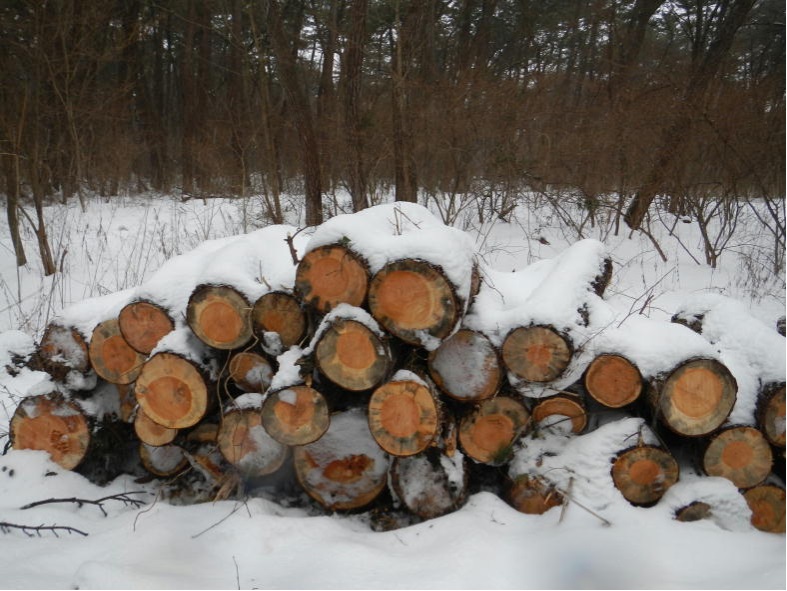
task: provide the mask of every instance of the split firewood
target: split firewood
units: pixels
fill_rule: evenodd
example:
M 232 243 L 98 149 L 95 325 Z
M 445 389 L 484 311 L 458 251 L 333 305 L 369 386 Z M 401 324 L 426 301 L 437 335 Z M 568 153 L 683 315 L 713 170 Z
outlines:
M 510 505 L 522 513 L 540 515 L 554 507 L 563 505 L 565 501 L 563 496 L 558 492 L 553 484 L 540 477 L 523 474 L 510 481 L 506 489 L 505 496 Z
M 751 522 L 754 527 L 762 531 L 774 533 L 785 533 L 785 507 L 786 497 L 784 488 L 770 484 L 763 484 L 745 491 L 743 495 L 752 511 Z
M 252 351 L 241 351 L 232 354 L 228 366 L 228 379 L 243 392 L 262 393 L 266 391 L 270 385 L 274 373 L 271 363 L 264 356 Z
M 120 332 L 130 347 L 142 354 L 149 355 L 161 339 L 175 329 L 175 324 L 169 313 L 161 306 L 150 301 L 138 300 L 128 304 L 122 308 L 118 316 L 118 323 Z
M 515 441 L 523 434 L 529 423 L 530 414 L 522 403 L 512 397 L 498 396 L 483 401 L 472 411 L 461 419 L 459 429 L 459 442 L 461 447 L 468 456 L 478 462 L 496 466 L 506 463 L 511 457 Z
M 441 342 L 440 346 L 430 353 L 428 360 L 429 373 L 441 391 L 457 401 L 475 402 L 489 398 L 495 395 L 501 387 L 503 376 L 498 354 L 491 342 L 486 336 L 479 332 L 466 329 L 461 329 Z
M 615 487 L 620 491 L 624 498 L 634 505 L 651 505 L 660 499 L 671 485 L 677 482 L 679 474 L 678 464 L 674 457 L 666 450 L 652 445 L 640 445 L 620 452 L 615 459 L 612 468 L 612 476 Z
M 195 289 L 189 299 L 186 315 L 187 323 L 197 337 L 206 344 L 217 349 L 228 350 L 236 349 L 248 343 L 253 336 L 251 317 L 251 306 L 245 296 L 231 286 L 221 285 L 201 285 Z
M 118 319 L 114 318 L 100 323 L 93 331 L 89 346 L 89 354 L 90 362 L 95 372 L 102 378 L 111 383 L 120 384 L 129 384 L 136 380 L 147 357 L 138 352 L 129 345 L 120 332 Z
M 318 440 L 328 430 L 330 422 L 330 415 L 327 403 L 324 396 L 314 388 L 304 385 L 293 385 L 267 394 L 261 409 L 262 424 L 271 437 L 285 445 L 306 445 Z
M 134 421 L 134 432 L 141 442 L 153 447 L 166 445 L 173 443 L 178 434 L 179 430 L 162 426 L 150 419 L 140 407 L 137 411 Z
M 742 426 L 735 426 L 725 428 L 711 435 L 702 457 L 702 467 L 704 472 L 710 476 L 719 476 L 729 479 L 739 488 L 744 489 L 753 487 L 764 482 L 772 470 L 773 458 L 770 445 L 761 432 L 754 427 Z
M 518 379 L 527 382 L 533 382 L 542 383 L 554 381 L 563 374 L 570 362 L 573 354 L 573 347 L 568 337 L 561 334 L 552 327 L 546 326 L 517 327 L 507 335 L 502 347 L 502 356 L 503 362 L 508 371 Z
M 579 396 L 568 393 L 562 393 L 556 395 L 539 399 L 531 411 L 531 421 L 540 428 L 549 428 L 561 432 L 579 434 L 587 427 L 587 414 L 584 404 Z
M 294 345 L 298 344 L 306 336 L 307 328 L 306 316 L 297 298 L 290 293 L 275 291 L 263 295 L 255 303 L 252 309 L 251 316 L 253 332 L 267 353 L 274 355 L 279 355 Z
M 344 303 L 360 308 L 366 300 L 369 276 L 368 266 L 361 256 L 342 244 L 331 244 L 315 248 L 306 253 L 298 264 L 296 272 L 295 289 L 304 303 L 312 307 L 320 314 L 325 314 L 339 304 Z
M 769 384 L 762 388 L 758 398 L 756 416 L 757 424 L 768 441 L 777 448 L 785 448 L 785 383 L 777 383 Z
M 635 364 L 622 355 L 605 353 L 596 356 L 587 369 L 584 376 L 585 389 L 592 398 L 604 406 L 610 408 L 621 408 L 633 403 L 638 400 L 643 390 L 643 377 Z

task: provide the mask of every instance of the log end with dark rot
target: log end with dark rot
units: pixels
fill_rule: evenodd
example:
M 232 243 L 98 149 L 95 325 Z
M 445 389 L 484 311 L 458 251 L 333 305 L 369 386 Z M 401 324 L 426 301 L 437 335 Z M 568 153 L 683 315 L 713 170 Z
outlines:
M 175 325 L 173 320 L 165 309 L 158 305 L 148 301 L 140 300 L 126 305 L 119 313 L 118 320 L 120 332 L 130 347 L 142 354 L 149 355 L 162 338 L 174 330 Z
M 223 350 L 231 350 L 241 347 L 249 342 L 253 335 L 251 319 L 251 306 L 244 296 L 232 287 L 220 285 L 203 285 L 196 288 L 189 298 L 186 316 L 189 327 L 200 340 L 211 347 Z
M 430 448 L 424 452 L 411 456 L 394 458 L 390 470 L 391 487 L 396 496 L 409 512 L 425 520 L 442 516 L 458 509 L 465 503 L 468 491 L 468 472 L 465 465 L 465 457 L 461 454 L 456 454 L 451 458 L 438 449 Z
M 142 465 L 147 471 L 156 476 L 165 478 L 175 476 L 185 470 L 189 465 L 188 459 L 182 448 L 176 445 L 172 444 L 160 446 L 154 446 L 141 442 L 139 449 L 139 454 Z
M 756 428 L 745 426 L 737 426 L 724 429 L 712 435 L 702 457 L 702 466 L 705 473 L 710 476 L 717 476 L 726 478 L 733 482 L 736 487 L 743 489 L 750 488 L 763 482 L 771 472 L 773 463 L 773 455 L 769 444 L 761 432 Z
M 615 459 L 612 468 L 612 476 L 615 487 L 620 491 L 624 498 L 632 504 L 646 506 L 651 505 L 659 500 L 669 488 L 677 482 L 679 475 L 679 469 L 678 464 L 674 457 L 667 451 L 658 447 L 643 445 L 621 452 Z
M 512 480 L 506 490 L 506 498 L 510 505 L 520 512 L 525 514 L 540 515 L 554 507 L 563 505 L 565 501 L 563 496 L 557 491 L 554 485 L 539 477 L 527 475 L 521 475 Z
M 36 368 L 47 372 L 57 381 L 64 381 L 71 370 L 83 374 L 87 374 L 91 370 L 87 341 L 80 331 L 72 327 L 67 327 L 51 322 L 47 327 L 38 348 L 36 357 L 32 365 Z
M 318 391 L 306 385 L 297 385 L 269 393 L 263 402 L 261 414 L 263 427 L 275 440 L 283 444 L 292 446 L 299 445 L 306 445 L 318 440 L 328 430 L 330 423 L 330 416 L 328 407 L 325 397 Z
M 266 343 L 266 335 L 272 333 L 278 335 L 281 350 L 274 354 L 278 354 L 301 342 L 306 334 L 307 328 L 306 316 L 297 299 L 291 294 L 283 292 L 269 292 L 258 299 L 252 308 L 251 317 L 253 332 L 261 343 Z M 269 348 L 273 343 L 268 343 Z
M 758 398 L 757 409 L 757 423 L 760 429 L 768 441 L 774 446 L 778 448 L 785 448 L 785 383 L 773 384 L 765 387 Z
M 427 448 L 435 438 L 440 428 L 440 411 L 436 397 L 425 383 L 413 380 L 395 380 L 382 385 L 372 394 L 368 406 L 368 418 L 371 434 L 380 446 L 388 453 L 395 456 L 407 456 L 416 454 Z
M 342 303 L 346 303 L 360 308 L 366 300 L 369 280 L 369 273 L 367 265 L 359 256 L 343 245 L 334 244 L 317 247 L 305 254 L 299 263 L 296 271 L 295 290 L 304 302 L 322 315 Z
M 552 327 L 544 326 L 517 327 L 507 335 L 502 347 L 502 357 L 504 365 L 515 378 L 527 382 L 543 383 L 552 381 L 560 377 L 569 365 L 573 354 L 573 348 L 567 337 L 562 335 Z
M 581 399 L 577 396 L 566 394 L 560 394 L 546 398 L 540 399 L 532 409 L 532 423 L 542 429 L 547 428 L 553 431 L 564 433 L 581 433 L 587 427 L 587 413 Z
M 497 351 L 486 336 L 478 332 L 466 329 L 461 329 L 447 338 L 429 355 L 428 364 L 430 374 L 439 388 L 451 398 L 466 402 L 476 402 L 490 398 L 498 392 L 502 384 L 503 374 Z
M 459 422 L 459 442 L 461 447 L 469 457 L 481 463 L 496 466 L 508 462 L 512 456 L 514 443 L 525 430 L 530 420 L 530 414 L 522 403 L 512 398 L 499 396 L 482 402 Z
M 223 457 L 245 477 L 257 477 L 271 474 L 278 470 L 284 463 L 288 456 L 288 447 L 273 439 L 263 427 L 260 406 L 241 407 L 226 411 L 222 418 L 217 437 L 218 447 Z
M 47 451 L 53 461 L 65 469 L 71 470 L 78 466 L 86 456 L 91 440 L 91 431 L 88 419 L 77 404 L 64 398 L 59 394 L 34 396 L 23 399 L 17 408 L 10 422 L 10 438 L 13 448 L 17 450 L 25 449 Z
M 592 398 L 604 406 L 610 408 L 621 408 L 633 403 L 639 398 L 643 390 L 643 379 L 639 370 L 631 361 L 621 355 L 611 354 L 603 354 L 596 357 L 589 365 L 584 376 L 585 389 Z
M 134 430 L 136 435 L 140 441 L 150 446 L 161 446 L 173 443 L 178 433 L 178 429 L 173 429 L 157 424 L 146 415 L 142 409 L 138 409 L 134 421 Z
M 153 356 L 145 363 L 135 384 L 135 394 L 141 409 L 157 424 L 174 429 L 181 429 L 196 425 L 205 415 L 211 403 L 209 391 L 202 373 L 191 361 L 172 353 L 162 352 Z
M 320 373 L 338 387 L 351 391 L 364 391 L 378 386 L 387 376 L 393 364 L 389 347 L 378 335 L 363 323 L 349 319 L 338 319 L 331 322 L 330 326 L 323 331 L 315 348 L 315 364 Z
M 752 525 L 759 530 L 772 533 L 785 533 L 785 505 L 786 501 L 785 490 L 781 487 L 769 484 L 763 484 L 750 489 L 743 493 L 745 499 L 752 512 L 751 521 Z
M 417 346 L 426 346 L 434 339 L 443 339 L 450 335 L 462 313 L 460 302 L 453 287 L 441 270 L 427 262 L 415 259 L 405 259 L 389 263 L 374 275 L 369 286 L 369 309 L 376 320 L 390 333 L 407 343 Z
M 133 349 L 121 335 L 118 319 L 110 319 L 99 324 L 93 331 L 89 347 L 89 356 L 91 364 L 96 374 L 109 382 L 116 384 L 129 384 L 137 378 L 146 359 L 146 356 Z
M 250 351 L 243 351 L 233 354 L 228 365 L 228 377 L 241 391 L 249 393 L 262 393 L 266 391 L 270 385 L 273 375 L 273 369 L 268 359 L 258 353 Z

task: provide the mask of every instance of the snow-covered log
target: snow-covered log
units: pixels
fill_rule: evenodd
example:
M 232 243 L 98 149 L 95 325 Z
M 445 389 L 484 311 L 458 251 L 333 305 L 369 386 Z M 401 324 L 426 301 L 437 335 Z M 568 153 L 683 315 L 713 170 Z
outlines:
M 504 495 L 509 504 L 521 513 L 540 515 L 554 507 L 563 505 L 566 501 L 564 497 L 556 488 L 554 484 L 540 477 L 523 474 L 508 482 Z
M 785 513 L 786 497 L 784 488 L 770 484 L 764 484 L 752 488 L 744 492 L 744 496 L 752 512 L 751 521 L 752 525 L 762 531 L 774 533 L 785 533 Z
M 263 295 L 255 302 L 251 312 L 251 320 L 254 333 L 264 350 L 270 355 L 279 355 L 289 348 L 299 343 L 306 336 L 307 328 L 307 321 L 305 313 L 299 301 L 293 294 L 283 291 L 273 291 Z
M 475 402 L 493 397 L 499 390 L 504 378 L 498 353 L 488 338 L 480 332 L 464 329 L 460 329 L 441 343 L 439 347 L 430 353 L 428 359 L 428 366 L 431 377 L 443 393 L 456 400 L 464 402 Z
M 785 382 L 767 384 L 763 387 L 758 397 L 756 417 L 758 426 L 770 443 L 777 448 L 785 449 Z
M 588 419 L 584 403 L 581 397 L 570 393 L 566 392 L 539 399 L 531 411 L 531 420 L 534 426 L 540 429 L 547 429 L 576 434 L 581 433 L 587 427 Z
M 669 487 L 677 482 L 679 474 L 679 467 L 677 462 L 670 452 L 657 445 L 649 445 L 641 444 L 620 452 L 616 457 L 612 466 L 612 476 L 615 486 L 628 501 L 635 505 L 649 505 L 654 503 L 662 497 Z
M 189 465 L 188 459 L 183 449 L 179 446 L 174 444 L 170 444 L 161 446 L 154 446 L 141 442 L 139 446 L 139 454 L 142 465 L 147 471 L 156 476 L 167 478 L 174 476 L 184 471 Z
M 256 351 L 241 351 L 231 354 L 227 368 L 227 379 L 243 392 L 252 393 L 264 393 L 270 385 L 274 373 L 272 364 L 266 357 Z

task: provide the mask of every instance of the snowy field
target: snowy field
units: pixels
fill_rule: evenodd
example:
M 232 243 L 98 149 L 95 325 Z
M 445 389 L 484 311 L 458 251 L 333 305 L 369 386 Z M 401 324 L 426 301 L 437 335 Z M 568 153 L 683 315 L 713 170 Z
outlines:
M 520 514 L 491 493 L 478 493 L 453 514 L 389 532 L 373 532 L 366 514 L 322 516 L 303 508 L 285 508 L 263 497 L 179 507 L 158 499 L 155 482 L 142 485 L 125 476 L 102 488 L 51 463 L 43 452 L 11 451 L 0 457 L 0 522 L 75 528 L 37 532 L 0 527 L 0 588 L 507 588 L 785 588 L 785 537 L 753 529 L 744 499 L 728 480 L 698 476 L 682 466 L 681 478 L 654 508 L 634 508 L 610 485 L 608 452 L 638 426 L 622 421 L 574 439 L 555 453 L 576 475 L 571 503 L 538 516 Z M 784 276 L 772 276 L 767 267 L 771 241 L 750 210 L 744 209 L 715 270 L 705 265 L 698 224 L 668 218 L 652 222 L 651 233 L 667 262 L 649 237 L 614 233 L 612 220 L 600 213 L 594 224 L 568 224 L 561 213 L 574 213 L 569 202 L 559 214 L 534 196 L 508 220 L 480 218 L 471 203 L 453 222 L 475 247 L 490 275 L 531 269 L 540 261 L 567 260 L 566 254 L 582 237 L 600 240 L 613 260 L 613 276 L 602 305 L 590 311 L 610 315 L 608 338 L 624 342 L 633 355 L 654 338 L 653 321 L 663 335 L 674 312 L 697 302 L 710 302 L 726 311 L 713 324 L 722 336 L 716 352 L 730 365 L 743 389 L 753 391 L 758 375 L 784 380 L 784 340 L 775 333 L 776 320 L 785 314 Z M 264 226 L 259 199 L 183 201 L 175 198 L 118 197 L 108 202 L 90 198 L 84 213 L 76 202 L 46 209 L 50 238 L 60 274 L 42 278 L 32 230 L 24 229 L 29 265 L 16 269 L 5 218 L 0 226 L 0 443 L 5 446 L 9 420 L 20 398 L 46 389 L 44 375 L 3 371 L 14 355 L 28 354 L 49 320 L 83 300 L 141 286 L 168 261 L 214 239 L 247 233 Z M 714 506 L 713 519 L 683 524 L 672 519 L 674 510 L 698 498 Z M 695 350 L 693 342 L 673 342 L 638 358 L 654 366 Z M 102 504 L 54 503 L 23 510 L 24 505 L 50 498 L 95 500 L 122 493 L 142 503 L 108 500 Z M 287 222 L 298 228 L 300 207 L 290 203 Z M 772 330 L 765 344 L 752 343 L 752 335 Z M 446 203 L 429 202 L 436 215 Z M 732 411 L 745 420 L 750 407 Z M 472 322 L 488 322 L 476 314 Z

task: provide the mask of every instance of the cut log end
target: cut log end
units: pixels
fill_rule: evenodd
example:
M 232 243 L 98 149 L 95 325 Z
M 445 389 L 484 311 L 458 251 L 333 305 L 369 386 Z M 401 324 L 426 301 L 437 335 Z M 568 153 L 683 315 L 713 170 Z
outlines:
M 531 420 L 541 428 L 549 428 L 558 432 L 571 433 L 581 433 L 587 425 L 587 413 L 579 397 L 561 394 L 542 399 L 533 407 Z
M 552 381 L 561 376 L 570 363 L 573 352 L 570 342 L 551 327 L 544 326 L 518 327 L 510 332 L 503 343 L 502 354 L 504 365 L 515 377 L 523 381 L 543 383 Z
M 258 339 L 263 343 L 265 333 L 273 332 L 279 335 L 282 347 L 286 350 L 300 342 L 305 337 L 307 326 L 306 317 L 298 301 L 293 295 L 282 292 L 270 292 L 260 297 L 255 303 L 251 314 L 253 330 Z
M 315 362 L 318 370 L 334 384 L 349 391 L 361 391 L 373 388 L 380 384 L 390 371 L 392 361 L 389 348 L 374 332 L 362 323 L 348 319 L 337 319 L 322 333 L 315 349 Z
M 144 468 L 153 475 L 161 477 L 172 477 L 182 472 L 188 467 L 189 463 L 183 449 L 176 445 L 152 446 L 144 443 L 140 443 L 139 452 L 141 462 Z
M 468 490 L 468 474 L 464 464 L 464 457 L 459 455 L 452 459 L 433 448 L 423 453 L 406 457 L 398 457 L 393 460 L 390 471 L 391 487 L 396 496 L 411 513 L 423 519 L 432 519 L 449 513 L 459 508 L 465 501 Z
M 592 398 L 604 406 L 611 408 L 620 408 L 635 402 L 639 397 L 643 389 L 643 381 L 640 371 L 631 361 L 619 355 L 609 354 L 603 354 L 596 357 L 587 368 L 584 379 L 585 388 Z
M 668 489 L 678 481 L 679 469 L 677 462 L 671 454 L 663 449 L 651 446 L 640 446 L 621 452 L 613 462 L 612 475 L 614 485 L 629 502 L 635 505 L 650 505 L 659 500 Z
M 276 440 L 285 445 L 306 445 L 318 440 L 328 430 L 330 423 L 329 410 L 325 398 L 319 391 L 304 385 L 299 385 L 270 393 L 263 404 L 262 409 L 262 423 L 266 431 Z
M 461 420 L 459 430 L 459 441 L 462 448 L 469 457 L 481 463 L 492 465 L 500 465 L 508 462 L 512 454 L 514 441 L 524 432 L 530 418 L 528 411 L 520 402 L 511 398 L 498 396 L 480 403 L 478 407 Z
M 427 386 L 415 381 L 404 380 L 389 382 L 377 389 L 369 400 L 368 411 L 369 427 L 373 437 L 386 452 L 396 456 L 407 456 L 416 454 L 424 450 L 434 439 L 438 432 L 440 423 L 439 411 L 435 397 Z
M 245 297 L 232 287 L 215 285 L 204 285 L 198 287 L 191 295 L 187 308 L 187 323 L 197 337 L 206 344 L 217 349 L 230 350 L 243 346 L 250 341 L 253 335 L 251 320 L 251 307 Z
M 540 515 L 554 507 L 563 505 L 565 501 L 563 496 L 551 484 L 540 478 L 526 475 L 522 475 L 513 480 L 506 491 L 506 498 L 510 505 L 522 513 Z
M 446 339 L 429 355 L 428 364 L 430 374 L 442 391 L 452 398 L 460 401 L 475 402 L 490 398 L 497 393 L 502 383 L 503 375 L 497 352 L 487 337 L 480 333 L 466 329 L 461 329 Z
M 779 384 L 764 389 L 758 400 L 757 417 L 757 422 L 762 432 L 770 443 L 776 447 L 781 448 L 785 448 L 785 384 L 777 385 Z
M 127 343 L 135 350 L 145 355 L 149 355 L 161 339 L 174 329 L 174 322 L 165 309 L 151 302 L 143 301 L 137 301 L 126 305 L 120 312 L 118 317 L 119 329 Z
M 784 488 L 772 485 L 759 485 L 743 493 L 744 497 L 752 512 L 751 521 L 752 525 L 759 530 L 772 533 L 785 533 L 785 506 L 786 498 Z
M 711 440 L 705 451 L 702 464 L 704 472 L 711 476 L 719 476 L 729 479 L 739 488 L 750 488 L 763 482 L 771 472 L 773 459 L 770 445 L 760 431 L 752 427 L 741 426 L 727 428 L 713 435 Z
M 174 441 L 178 433 L 178 429 L 171 429 L 158 424 L 152 420 L 139 408 L 134 421 L 134 430 L 140 441 L 150 446 L 156 447 L 170 444 Z
M 146 357 L 131 347 L 121 335 L 118 319 L 110 319 L 99 324 L 93 331 L 89 347 L 89 355 L 91 364 L 96 373 L 106 381 L 117 384 L 129 384 L 137 378 L 145 361 Z
M 228 368 L 229 378 L 239 389 L 245 392 L 256 393 L 262 393 L 266 391 L 270 385 L 273 374 L 273 369 L 270 363 L 266 358 L 259 354 L 253 352 L 245 351 L 234 354 L 230 360 Z
M 232 409 L 224 415 L 218 431 L 217 439 L 219 450 L 229 463 L 236 467 L 244 476 L 253 477 L 268 475 L 276 471 L 282 466 L 288 455 L 288 448 L 271 437 L 262 425 L 262 417 L 259 409 L 244 409 Z
M 82 373 L 87 373 L 90 369 L 88 346 L 85 337 L 75 328 L 70 328 L 51 323 L 46 328 L 38 349 L 38 353 L 44 370 L 48 372 L 57 380 L 63 380 L 70 369 Z
M 369 272 L 365 263 L 353 252 L 341 245 L 336 244 L 315 248 L 304 255 L 296 270 L 295 289 L 305 303 L 311 306 L 319 313 L 326 313 L 342 302 L 358 307 L 362 306 L 367 295 Z
M 693 522 L 708 519 L 712 516 L 712 507 L 707 503 L 699 501 L 695 501 L 675 511 L 675 520 L 682 522 Z

